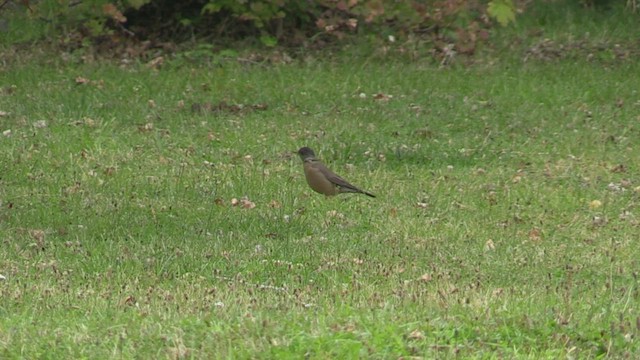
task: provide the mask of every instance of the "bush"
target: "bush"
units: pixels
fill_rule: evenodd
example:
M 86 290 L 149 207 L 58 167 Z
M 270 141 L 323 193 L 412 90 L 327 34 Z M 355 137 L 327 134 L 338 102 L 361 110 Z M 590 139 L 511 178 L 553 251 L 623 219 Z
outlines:
M 77 33 L 79 38 L 95 40 L 107 37 L 134 37 L 138 40 L 180 41 L 187 38 L 200 37 L 236 39 L 247 38 L 258 39 L 263 45 L 272 46 L 279 43 L 296 45 L 319 39 L 341 39 L 353 34 L 367 34 L 405 36 L 412 34 L 427 36 L 437 42 L 455 43 L 461 52 L 472 52 L 476 42 L 485 37 L 490 17 L 505 25 L 515 19 L 513 0 L 442 0 L 429 2 L 419 1 L 373 0 L 190 0 L 181 1 L 161 0 L 43 0 L 33 4 L 24 0 L 12 5 L 27 8 L 26 15 L 33 21 L 41 21 L 47 24 L 49 35 Z

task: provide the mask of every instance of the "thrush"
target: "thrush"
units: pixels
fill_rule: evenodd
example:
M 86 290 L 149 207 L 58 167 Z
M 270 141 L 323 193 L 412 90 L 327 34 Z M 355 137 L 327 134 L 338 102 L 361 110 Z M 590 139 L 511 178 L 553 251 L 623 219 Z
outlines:
M 304 164 L 304 171 L 307 182 L 311 189 L 327 196 L 332 196 L 341 193 L 360 193 L 375 198 L 375 195 L 360 189 L 349 183 L 345 180 L 328 169 L 320 160 L 316 158 L 313 150 L 308 147 L 302 147 L 297 152 Z

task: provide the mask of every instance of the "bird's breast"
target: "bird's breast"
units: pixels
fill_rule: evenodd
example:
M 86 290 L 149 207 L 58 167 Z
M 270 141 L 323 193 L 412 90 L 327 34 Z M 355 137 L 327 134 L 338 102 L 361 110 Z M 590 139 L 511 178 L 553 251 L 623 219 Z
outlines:
M 330 196 L 338 194 L 338 190 L 334 184 L 328 180 L 322 172 L 314 167 L 312 163 L 304 163 L 304 171 L 307 182 L 312 189 L 317 192 L 325 195 Z

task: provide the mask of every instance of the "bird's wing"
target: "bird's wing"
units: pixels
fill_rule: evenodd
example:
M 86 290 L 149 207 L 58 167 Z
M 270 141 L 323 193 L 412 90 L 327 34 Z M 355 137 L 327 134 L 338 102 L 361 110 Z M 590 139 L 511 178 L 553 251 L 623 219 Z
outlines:
M 319 162 L 314 163 L 314 165 L 328 180 L 337 186 L 341 188 L 347 189 L 353 192 L 364 192 L 348 182 L 328 169 L 325 165 Z

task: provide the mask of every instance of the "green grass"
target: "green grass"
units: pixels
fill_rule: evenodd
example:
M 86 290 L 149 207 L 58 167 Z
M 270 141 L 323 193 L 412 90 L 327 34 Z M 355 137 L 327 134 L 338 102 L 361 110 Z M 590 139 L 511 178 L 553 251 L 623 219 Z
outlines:
M 466 68 L 458 65 L 440 68 L 421 61 L 330 56 L 287 65 L 269 65 L 221 60 L 216 66 L 187 65 L 183 59 L 168 60 L 158 71 L 137 64 L 77 63 L 73 53 L 68 61 L 30 59 L 28 52 L 5 53 L 0 98 L 0 273 L 7 278 L 0 282 L 0 358 L 295 358 L 602 358 L 624 358 L 640 352 L 638 303 L 640 170 L 638 166 L 640 102 L 637 61 L 602 59 L 523 63 L 519 53 Z M 377 199 L 348 194 L 328 200 L 307 188 L 296 149 L 310 145 L 333 170 L 358 186 L 377 194 Z M 256 207 L 232 206 L 232 200 L 245 198 Z M 224 102 L 219 111 L 197 110 Z M 393 96 L 387 100 L 374 99 L 380 93 Z

